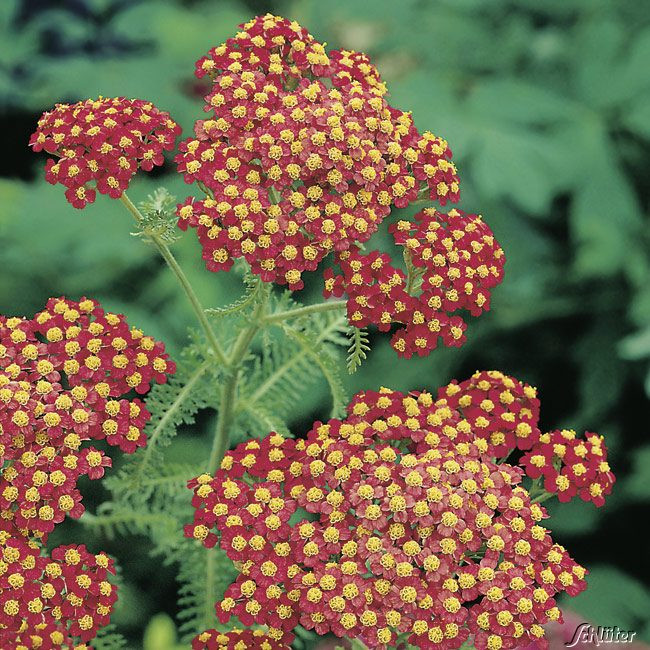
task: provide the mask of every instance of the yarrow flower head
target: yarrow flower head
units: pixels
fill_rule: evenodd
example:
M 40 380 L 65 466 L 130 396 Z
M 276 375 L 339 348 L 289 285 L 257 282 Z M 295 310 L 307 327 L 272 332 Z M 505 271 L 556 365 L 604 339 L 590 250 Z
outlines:
M 210 117 L 195 122 L 195 136 L 182 142 L 176 162 L 187 183 L 196 183 L 206 196 L 200 200 L 191 196 L 178 206 L 179 228 L 196 228 L 208 270 L 229 270 L 234 260 L 242 257 L 262 280 L 286 285 L 293 290 L 303 288 L 303 272 L 313 270 L 331 252 L 343 279 L 335 288 L 348 296 L 350 323 L 359 327 L 372 323 L 386 330 L 395 322 L 405 325 L 392 343 L 403 356 L 428 354 L 440 336 L 447 345 L 461 345 L 465 323 L 454 311 L 465 309 L 476 315 L 489 308 L 489 290 L 502 280 L 504 257 L 489 228 L 477 217 L 453 211 L 447 216 L 432 209 L 421 213 L 416 223 L 402 222 L 394 238 L 411 255 L 420 282 L 412 285 L 385 254 L 359 252 L 393 208 L 403 208 L 422 198 L 443 205 L 459 201 L 459 177 L 447 142 L 431 133 L 418 131 L 410 114 L 387 104 L 387 88 L 365 54 L 347 50 L 329 51 L 298 24 L 267 13 L 241 26 L 243 30 L 196 62 L 196 75 L 212 82 L 203 107 Z M 367 275 L 356 284 L 348 276 L 358 277 L 352 267 L 368 264 Z M 332 269 L 326 273 L 326 295 L 332 293 Z
M 54 297 L 33 319 L 0 316 L 0 574 L 0 648 L 87 648 L 86 644 L 108 620 L 118 594 L 107 578 L 114 570 L 112 561 L 104 553 L 92 554 L 83 546 L 56 547 L 48 557 L 41 548 L 51 531 L 67 516 L 78 518 L 84 510 L 77 484 L 80 477 L 101 478 L 112 460 L 96 447 L 82 447 L 87 440 L 103 440 L 129 454 L 145 443 L 144 427 L 151 416 L 140 399 L 131 397 L 132 390 L 142 396 L 153 383 L 163 383 L 175 369 L 161 343 L 128 326 L 123 316 L 105 312 L 96 301 L 84 298 L 78 302 Z
M 597 506 L 604 505 L 606 496 L 611 493 L 615 479 L 607 460 L 607 450 L 602 436 L 587 432 L 584 439 L 579 438 L 574 430 L 558 430 L 541 435 L 538 442 L 522 459 L 527 474 L 534 479 L 543 478 L 543 485 L 546 492 L 556 494 L 560 502 L 568 502 L 577 495 L 584 501 L 591 501 Z
M 0 550 L 2 554 L 2 572 L 0 576 L 0 645 L 4 648 L 72 648 L 79 650 L 87 648 L 86 643 L 95 637 L 99 628 L 108 624 L 117 595 L 117 588 L 107 580 L 114 571 L 113 561 L 104 553 L 92 554 L 82 545 L 61 546 L 54 549 L 49 556 L 43 555 L 38 545 L 15 530 L 10 521 L 0 523 Z
M 383 98 L 387 89 L 365 55 L 349 51 L 327 52 L 304 28 L 285 19 L 266 15 L 241 26 L 244 30 L 196 63 L 198 76 L 210 75 L 212 86 L 204 107 L 213 117 L 196 123 L 196 137 L 183 142 L 177 162 L 188 183 L 197 181 L 209 193 L 205 201 L 188 200 L 179 207 L 180 227 L 196 226 L 209 269 L 229 268 L 234 258 L 245 257 L 263 279 L 301 288 L 303 270 L 312 270 L 327 253 L 349 249 L 353 244 L 367 241 L 393 206 L 404 207 L 424 192 L 443 202 L 458 200 L 458 180 L 447 143 L 429 133 L 419 134 L 409 114 L 390 107 Z
M 123 316 L 105 312 L 96 301 L 86 299 L 76 302 L 62 298 L 53 299 L 33 319 L 0 316 L 0 461 L 4 464 L 0 478 L 0 505 L 3 519 L 9 521 L 26 534 L 44 539 L 66 515 L 78 518 L 84 511 L 77 485 L 79 477 L 100 478 L 112 460 L 95 447 L 82 447 L 86 440 L 103 440 L 129 454 L 145 444 L 144 426 L 151 416 L 140 398 L 130 396 L 131 391 L 143 396 L 153 383 L 164 383 L 176 367 L 165 352 L 164 345 L 127 324 Z
M 337 255 L 340 274 L 329 268 L 325 273 L 325 296 L 347 296 L 348 321 L 359 328 L 373 324 L 383 331 L 389 331 L 396 323 L 403 324 L 394 334 L 391 343 L 400 356 L 409 358 L 414 354 L 425 356 L 442 340 L 446 346 L 460 346 L 465 340 L 466 323 L 458 313 L 463 310 L 477 316 L 490 307 L 490 290 L 502 280 L 505 258 L 491 231 L 479 216 L 466 214 L 454 208 L 445 214 L 429 207 L 416 215 L 413 222 L 403 220 L 391 227 L 397 245 L 402 246 L 407 264 L 408 275 L 392 264 L 388 255 L 375 252 L 365 254 L 354 248 Z
M 191 481 L 195 518 L 185 533 L 209 547 L 219 544 L 241 573 L 215 608 L 222 624 L 235 615 L 244 625 L 266 625 L 270 638 L 288 644 L 296 624 L 324 633 L 361 639 L 370 648 L 387 648 L 400 637 L 419 648 L 458 648 L 471 636 L 477 649 L 513 648 L 534 641 L 545 647 L 543 624 L 562 619 L 555 600 L 560 593 L 575 595 L 584 589 L 586 570 L 575 562 L 542 524 L 547 513 L 522 484 L 523 468 L 496 460 L 514 449 L 529 449 L 539 439 L 537 398 L 534 389 L 498 372 L 489 372 L 443 387 L 436 397 L 426 392 L 404 394 L 390 389 L 359 393 L 349 405 L 346 419 L 317 422 L 304 439 L 288 440 L 276 434 L 242 444 L 226 455 L 215 477 L 204 474 Z
M 192 640 L 192 650 L 289 650 L 289 646 L 285 644 L 277 642 L 262 631 L 258 629 L 254 630 L 248 629 L 237 629 L 224 632 L 213 629 L 201 633 Z
M 48 159 L 46 166 L 46 180 L 52 184 L 62 183 L 66 188 L 65 197 L 77 209 L 95 201 L 97 191 L 118 199 L 127 188 L 139 168 L 148 171 L 163 164 L 163 151 L 172 149 L 181 129 L 167 113 L 156 108 L 152 103 L 138 99 L 100 97 L 95 100 L 90 99 L 73 104 L 58 104 L 40 118 L 36 132 L 30 137 L 30 144 L 36 152 L 44 150 L 59 159 Z

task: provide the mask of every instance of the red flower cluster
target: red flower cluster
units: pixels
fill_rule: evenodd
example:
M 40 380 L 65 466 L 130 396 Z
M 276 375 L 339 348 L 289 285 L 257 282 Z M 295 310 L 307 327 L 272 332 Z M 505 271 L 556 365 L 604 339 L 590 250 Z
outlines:
M 213 629 L 201 633 L 192 640 L 192 650 L 289 650 L 289 646 L 283 643 L 279 643 L 267 635 L 261 630 L 237 629 L 226 632 L 223 632 Z
M 505 458 L 513 449 L 528 450 L 540 440 L 539 424 L 540 404 L 535 388 L 499 372 L 477 372 L 469 379 L 461 383 L 451 382 L 442 394 L 451 408 L 462 413 L 465 421 L 462 426 L 465 431 L 471 430 L 472 436 L 483 439 L 487 444 L 485 455 L 496 458 Z
M 447 143 L 428 132 L 418 133 L 410 114 L 391 107 L 385 101 L 386 88 L 365 55 L 343 50 L 329 53 L 300 25 L 267 14 L 242 25 L 242 31 L 197 62 L 197 76 L 210 75 L 212 85 L 204 108 L 212 117 L 196 122 L 195 137 L 182 142 L 176 161 L 187 182 L 197 182 L 208 198 L 199 201 L 191 197 L 178 207 L 180 228 L 196 227 L 208 269 L 228 269 L 236 258 L 245 258 L 261 278 L 297 289 L 303 287 L 302 271 L 314 269 L 329 252 L 346 250 L 369 239 L 393 206 L 404 207 L 424 194 L 443 204 L 458 201 L 459 182 Z
M 560 502 L 568 502 L 578 494 L 583 501 L 591 501 L 599 507 L 605 504 L 605 496 L 611 493 L 615 479 L 607 460 L 607 452 L 603 437 L 586 431 L 584 440 L 577 437 L 574 430 L 557 430 L 542 435 L 537 444 L 521 459 L 527 473 L 532 479 L 544 478 L 543 485 L 546 492 L 556 494 Z
M 141 399 L 127 397 L 129 392 L 146 393 L 153 382 L 163 383 L 176 368 L 164 351 L 164 345 L 136 329 L 130 329 L 123 316 L 107 313 L 93 300 L 85 299 L 75 302 L 64 299 L 51 299 L 44 310 L 31 319 L 0 317 L 0 460 L 12 461 L 0 476 L 0 506 L 3 518 L 12 520 L 19 529 L 43 538 L 67 515 L 78 518 L 84 511 L 76 485 L 79 477 L 101 478 L 111 459 L 93 447 L 82 449 L 82 442 L 102 439 L 128 453 L 145 444 L 144 427 L 150 416 Z
M 139 168 L 148 171 L 163 163 L 163 151 L 172 149 L 181 129 L 167 113 L 159 110 L 149 102 L 137 99 L 101 98 L 79 102 L 73 105 L 58 104 L 40 118 L 36 132 L 29 139 L 35 151 L 43 150 L 57 156 L 59 160 L 48 159 L 46 166 L 46 179 L 50 184 L 62 183 L 66 188 L 65 197 L 77 209 L 95 201 L 96 191 L 118 199 L 128 187 L 131 179 Z
M 401 221 L 391 227 L 396 244 L 403 247 L 408 264 L 408 276 L 391 264 L 389 256 L 378 252 L 362 254 L 355 247 L 336 256 L 341 273 L 328 268 L 325 273 L 325 297 L 348 295 L 348 322 L 360 328 L 374 323 L 381 331 L 388 331 L 395 322 L 405 324 L 393 334 L 392 344 L 400 356 L 409 358 L 414 354 L 425 356 L 436 347 L 439 339 L 447 346 L 460 346 L 465 340 L 464 332 L 467 326 L 458 312 L 464 309 L 477 316 L 489 308 L 490 290 L 502 280 L 505 258 L 490 229 L 480 217 L 452 209 L 446 215 L 430 207 L 415 215 L 415 222 Z
M 111 612 L 117 597 L 117 588 L 106 579 L 114 572 L 113 561 L 103 553 L 95 555 L 87 551 L 85 546 L 61 546 L 53 550 L 50 557 L 41 555 L 38 544 L 29 541 L 7 522 L 0 524 L 0 549 L 2 553 L 2 573 L 0 577 L 0 646 L 4 648 L 86 648 L 85 642 L 95 637 L 99 628 L 108 624 Z
M 318 632 L 358 638 L 371 648 L 387 648 L 402 634 L 418 648 L 459 648 L 471 635 L 477 649 L 513 648 L 534 639 L 544 645 L 542 624 L 562 618 L 555 599 L 561 591 L 573 596 L 585 588 L 585 569 L 577 565 L 541 524 L 547 513 L 522 486 L 523 469 L 494 459 L 495 449 L 529 448 L 539 435 L 536 426 L 538 406 L 534 390 L 495 371 L 441 388 L 436 399 L 428 392 L 404 394 L 387 389 L 358 394 L 349 405 L 346 419 L 317 423 L 304 439 L 290 441 L 276 434 L 242 444 L 226 455 L 216 476 L 202 475 L 190 482 L 196 516 L 185 532 L 209 547 L 219 543 L 241 572 L 216 608 L 222 623 L 234 616 L 246 625 L 267 625 L 269 637 L 288 644 L 297 623 Z
M 163 383 L 176 368 L 164 352 L 164 346 L 136 329 L 130 329 L 122 316 L 105 312 L 95 301 L 87 299 L 75 302 L 61 298 L 49 300 L 45 308 L 32 319 L 0 317 L 0 499 L 2 559 L 0 570 L 0 647 L 72 648 L 73 639 L 90 640 L 107 621 L 117 594 L 106 580 L 107 572 L 113 572 L 111 561 L 104 554 L 92 555 L 83 547 L 61 547 L 52 552 L 51 559 L 41 555 L 41 545 L 66 515 L 76 518 L 84 512 L 77 484 L 79 477 L 100 478 L 112 460 L 94 447 L 81 448 L 85 441 L 102 439 L 128 453 L 145 444 L 144 427 L 150 416 L 142 401 L 129 395 L 133 390 L 144 395 L 153 382 Z

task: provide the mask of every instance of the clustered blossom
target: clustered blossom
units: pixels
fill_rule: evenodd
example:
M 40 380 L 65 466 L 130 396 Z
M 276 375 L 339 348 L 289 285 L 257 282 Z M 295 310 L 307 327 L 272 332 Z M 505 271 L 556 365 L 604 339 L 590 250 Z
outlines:
M 242 629 L 237 629 L 224 632 L 213 629 L 201 633 L 192 640 L 192 650 L 289 650 L 289 646 L 278 642 L 270 637 L 261 630 Z
M 269 636 L 280 643 L 290 643 L 294 626 L 361 640 L 370 648 L 386 648 L 402 638 L 419 648 L 458 648 L 471 636 L 478 650 L 516 647 L 534 641 L 545 647 L 543 624 L 562 619 L 556 601 L 558 594 L 575 595 L 584 589 L 586 570 L 575 562 L 541 523 L 547 514 L 522 485 L 523 468 L 495 460 L 514 449 L 530 449 L 540 438 L 538 426 L 539 404 L 534 389 L 498 372 L 481 372 L 464 382 L 447 385 L 434 396 L 426 392 L 404 394 L 390 389 L 359 393 L 349 404 L 346 419 L 317 422 L 304 439 L 288 440 L 277 434 L 243 443 L 226 455 L 216 476 L 202 475 L 188 483 L 194 493 L 195 521 L 184 532 L 209 547 L 219 544 L 241 573 L 215 608 L 222 624 L 234 616 L 245 625 L 266 626 Z
M 196 62 L 196 76 L 209 77 L 211 85 L 203 106 L 210 118 L 196 121 L 194 136 L 181 143 L 176 162 L 187 183 L 197 183 L 205 196 L 200 200 L 191 196 L 178 206 L 179 228 L 196 228 L 208 270 L 229 270 L 234 260 L 242 257 L 262 280 L 288 286 L 292 291 L 303 287 L 303 272 L 314 270 L 330 252 L 345 281 L 337 285 L 338 295 L 348 295 L 350 323 L 358 327 L 371 323 L 388 330 L 393 322 L 406 325 L 395 337 L 392 345 L 405 356 L 428 354 L 441 335 L 446 345 L 461 345 L 465 324 L 455 311 L 468 308 L 475 315 L 489 308 L 489 289 L 501 281 L 504 257 L 489 228 L 478 217 L 453 211 L 448 215 L 425 210 L 415 223 L 404 222 L 395 234 L 396 244 L 411 253 L 427 284 L 420 293 L 417 286 L 406 286 L 404 274 L 392 266 L 389 257 L 376 252 L 361 254 L 359 247 L 369 240 L 392 208 L 403 208 L 422 198 L 443 205 L 459 201 L 459 179 L 447 142 L 427 131 L 420 133 L 410 114 L 387 104 L 387 88 L 365 54 L 347 50 L 329 51 L 297 23 L 267 14 L 242 25 L 240 32 Z M 357 285 L 350 281 L 354 266 L 375 263 Z M 331 293 L 332 270 L 326 276 L 326 295 Z
M 175 368 L 160 342 L 127 325 L 123 316 L 105 312 L 97 302 L 86 298 L 78 302 L 54 297 L 33 319 L 0 316 L 0 513 L 4 564 L 0 561 L 0 614 L 1 647 L 18 647 L 19 639 L 44 634 L 50 639 L 43 647 L 69 647 L 69 637 L 89 638 L 105 623 L 115 597 L 105 581 L 106 571 L 112 571 L 112 565 L 104 555 L 92 556 L 82 547 L 52 552 L 52 564 L 40 555 L 40 548 L 54 528 L 67 516 L 77 518 L 85 511 L 77 484 L 82 475 L 98 480 L 112 461 L 104 452 L 83 443 L 90 440 L 102 440 L 128 454 L 145 444 L 144 426 L 151 417 L 141 399 L 130 394 L 144 395 L 153 383 L 164 383 Z M 24 568 L 12 570 L 7 564 L 10 556 Z M 40 590 L 47 602 L 30 599 Z M 26 616 L 23 605 L 34 615 Z M 23 553 L 36 559 L 24 560 Z
M 131 179 L 139 168 L 148 171 L 163 164 L 163 151 L 172 149 L 181 129 L 166 112 L 161 111 L 149 102 L 138 99 L 100 97 L 95 100 L 89 99 L 72 105 L 58 104 L 50 111 L 45 112 L 39 120 L 37 130 L 29 140 L 35 151 L 45 151 L 56 156 L 58 160 L 48 159 L 46 166 L 46 180 L 52 184 L 62 183 L 66 188 L 65 197 L 77 209 L 95 201 L 96 191 L 118 199 L 128 187 Z
M 400 356 L 409 358 L 414 354 L 424 356 L 437 346 L 440 338 L 446 346 L 460 346 L 465 340 L 466 324 L 458 312 L 464 310 L 476 316 L 489 309 L 491 289 L 502 280 L 505 258 L 491 231 L 479 216 L 466 214 L 453 208 L 446 215 L 431 207 L 417 214 L 413 222 L 403 220 L 391 227 L 396 244 L 403 247 L 408 261 L 409 275 L 392 265 L 389 256 L 378 252 L 362 253 L 356 248 L 340 253 L 337 258 L 341 273 L 328 269 L 325 274 L 325 297 L 348 295 L 347 308 L 349 322 L 360 328 L 374 323 L 382 331 L 388 331 L 396 323 L 405 324 L 393 334 L 392 344 Z
M 101 477 L 111 460 L 102 452 L 92 447 L 81 448 L 84 440 L 104 440 L 130 454 L 147 441 L 143 429 L 150 416 L 141 399 L 128 396 L 132 390 L 141 395 L 149 390 L 151 383 L 164 383 L 175 367 L 164 350 L 164 345 L 127 324 L 123 316 L 105 312 L 96 301 L 86 299 L 76 302 L 61 298 L 49 300 L 45 309 L 32 319 L 0 317 L 0 460 L 11 463 L 0 476 L 0 505 L 3 517 L 30 534 L 43 538 L 67 515 L 78 518 L 83 512 L 80 494 L 76 487 L 79 476 L 86 475 L 93 479 Z
M 197 121 L 194 137 L 183 142 L 177 161 L 188 182 L 199 182 L 209 195 L 203 202 L 189 198 L 179 209 L 179 225 L 197 227 L 208 269 L 228 268 L 235 258 L 244 257 L 264 280 L 287 284 L 292 290 L 302 287 L 302 271 L 313 270 L 330 251 L 341 251 L 369 239 L 392 206 L 405 207 L 423 191 L 442 202 L 458 200 L 458 180 L 447 143 L 430 133 L 419 134 L 410 115 L 389 106 L 384 99 L 386 88 L 365 55 L 348 51 L 329 53 L 299 24 L 266 14 L 242 26 L 243 30 L 197 63 L 197 76 L 210 75 L 212 87 L 204 100 L 211 119 Z
M 521 459 L 527 474 L 534 479 L 543 478 L 543 486 L 546 492 L 556 494 L 560 502 L 567 502 L 577 495 L 584 501 L 592 501 L 597 507 L 605 504 L 605 496 L 611 493 L 615 479 L 607 460 L 607 452 L 603 437 L 586 431 L 584 440 L 577 437 L 576 432 L 572 430 L 557 430 L 542 435 L 537 444 Z
M 92 554 L 83 546 L 70 545 L 55 548 L 49 557 L 42 555 L 38 544 L 28 540 L 6 521 L 0 524 L 0 548 L 2 555 L 0 578 L 0 641 L 3 648 L 72 648 L 82 650 L 87 648 L 86 642 L 95 637 L 99 628 L 108 624 L 111 612 L 117 597 L 117 588 L 108 581 L 109 574 L 114 574 L 113 562 L 105 553 Z

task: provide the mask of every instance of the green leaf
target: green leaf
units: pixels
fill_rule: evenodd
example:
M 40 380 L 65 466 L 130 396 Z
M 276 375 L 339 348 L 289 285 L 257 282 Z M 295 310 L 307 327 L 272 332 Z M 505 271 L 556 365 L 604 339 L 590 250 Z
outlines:
M 579 25 L 574 35 L 574 39 L 571 45 L 575 52 L 566 54 L 570 56 L 575 56 L 579 64 L 572 67 L 572 71 L 575 77 L 574 82 L 574 89 L 588 106 L 607 107 L 616 101 L 617 95 L 609 90 L 613 83 L 617 83 L 612 74 L 618 57 L 626 38 L 625 30 L 620 22 L 612 20 L 601 14 L 595 13 L 593 19 L 583 20 Z
M 650 140 L 650 92 L 647 91 L 637 97 L 627 105 L 625 107 L 625 112 L 623 118 L 623 124 L 632 131 L 645 138 Z
M 153 488 L 151 483 L 146 480 L 160 478 L 160 448 L 169 445 L 177 433 L 179 425 L 192 423 L 198 410 L 214 404 L 216 397 L 213 387 L 219 370 L 212 359 L 202 359 L 197 349 L 189 346 L 184 352 L 175 374 L 164 384 L 155 385 L 148 395 L 146 404 L 152 415 L 145 430 L 148 438 L 146 447 L 138 450 L 129 460 L 119 475 L 118 481 L 123 487 L 128 486 L 144 501 L 148 498 Z
M 150 536 L 158 535 L 167 537 L 175 535 L 179 529 L 180 523 L 176 518 L 169 514 L 161 512 L 154 513 L 134 510 L 130 508 L 123 508 L 110 502 L 105 502 L 99 507 L 94 515 L 87 511 L 83 515 L 80 522 L 87 526 L 110 540 L 129 535 L 142 534 Z
M 123 635 L 117 632 L 115 624 L 110 624 L 99 630 L 97 636 L 93 641 L 93 648 L 96 650 L 121 650 L 127 648 L 127 642 Z
M 179 592 L 179 609 L 180 630 L 184 640 L 188 640 L 200 632 L 216 626 L 215 602 L 220 600 L 225 590 L 235 577 L 236 571 L 224 552 L 217 548 L 207 549 L 201 546 L 194 540 L 183 540 L 178 549 L 176 557 L 180 562 L 178 581 L 181 585 Z
M 481 140 L 473 165 L 473 175 L 481 195 L 486 200 L 499 198 L 509 194 L 523 209 L 535 212 L 540 212 L 546 209 L 557 186 L 557 178 L 554 165 L 558 152 L 557 146 L 551 137 L 504 122 L 498 125 L 482 119 L 483 126 L 478 126 L 478 119 L 476 128 L 481 132 Z
M 512 124 L 537 125 L 554 125 L 560 122 L 573 120 L 579 117 L 583 109 L 568 97 L 557 93 L 549 86 L 542 86 L 520 79 L 504 77 L 505 78 L 491 78 L 477 85 L 468 99 L 466 106 L 475 114 L 500 122 L 506 120 Z
M 244 293 L 235 301 L 223 307 L 209 308 L 205 310 L 208 315 L 219 319 L 236 315 L 246 315 L 250 308 L 254 307 L 258 298 L 260 297 L 264 284 L 259 278 L 247 272 L 243 277 L 245 288 Z
M 554 500 L 545 504 L 549 511 L 550 517 L 547 524 L 551 530 L 560 534 L 569 536 L 586 534 L 595 529 L 601 517 L 601 511 L 591 504 L 576 498 L 567 503 L 560 503 Z
M 176 210 L 176 198 L 165 187 L 159 187 L 143 201 L 138 206 L 143 220 L 137 224 L 139 230 L 134 234 L 145 238 L 154 233 L 167 243 L 171 243 L 180 238 L 180 232 L 176 225 L 177 221 Z
M 345 411 L 347 395 L 339 374 L 337 359 L 332 354 L 330 350 L 314 336 L 288 327 L 284 330 L 288 337 L 296 343 L 305 357 L 318 367 L 328 384 L 332 400 L 331 417 L 341 416 Z M 338 329 L 341 319 L 346 320 L 345 315 L 336 317 L 339 322 Z
M 577 273 L 584 277 L 601 277 L 615 273 L 625 267 L 629 259 L 629 244 L 637 237 L 641 222 L 639 205 L 629 181 L 623 174 L 620 168 L 610 163 L 617 158 L 602 124 L 595 122 L 584 124 L 578 135 L 585 162 L 579 184 L 576 189 L 571 210 L 571 229 L 574 241 L 577 247 L 575 265 Z
M 339 373 L 340 360 L 337 347 L 350 345 L 346 336 L 347 322 L 345 314 L 340 312 L 322 312 L 295 320 L 291 325 L 287 323 L 272 323 L 279 328 L 282 337 L 269 339 L 262 350 L 262 354 L 253 361 L 252 368 L 241 378 L 237 403 L 235 408 L 237 429 L 249 437 L 252 431 L 258 431 L 262 436 L 271 431 L 290 436 L 288 419 L 296 414 L 293 407 L 297 399 L 304 399 L 308 391 L 312 393 L 314 383 L 324 379 L 332 398 L 332 413 L 340 414 L 345 409 L 346 395 Z M 283 295 L 278 306 L 270 312 L 286 311 L 293 302 Z
M 348 374 L 355 373 L 367 357 L 367 353 L 370 349 L 367 329 L 363 328 L 349 327 L 349 334 L 351 342 L 348 350 L 347 363 Z

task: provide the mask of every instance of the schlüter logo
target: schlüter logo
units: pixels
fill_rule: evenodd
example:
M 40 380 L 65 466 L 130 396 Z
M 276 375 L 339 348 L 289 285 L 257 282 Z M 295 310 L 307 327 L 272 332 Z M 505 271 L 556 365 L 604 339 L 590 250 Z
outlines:
M 578 643 L 587 644 L 592 644 L 596 646 L 603 644 L 612 644 L 631 643 L 636 633 L 635 631 L 628 631 L 622 630 L 617 626 L 611 627 L 599 626 L 595 627 L 587 623 L 582 623 L 576 629 L 570 642 L 564 644 L 568 648 L 574 648 Z

